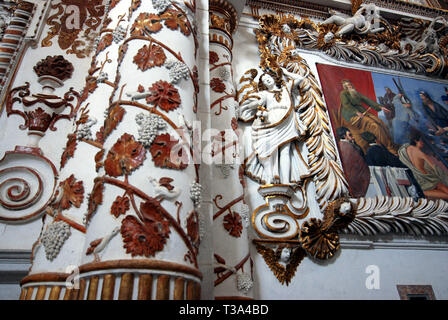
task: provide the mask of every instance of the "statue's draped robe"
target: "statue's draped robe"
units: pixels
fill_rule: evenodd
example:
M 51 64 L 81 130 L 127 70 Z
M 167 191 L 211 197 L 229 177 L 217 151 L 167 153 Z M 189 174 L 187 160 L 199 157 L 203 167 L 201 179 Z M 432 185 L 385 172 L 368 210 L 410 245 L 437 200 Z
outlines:
M 279 181 L 282 183 L 298 183 L 304 179 L 309 173 L 308 165 L 301 154 L 303 150 L 300 141 L 305 131 L 305 129 L 294 109 L 293 100 L 289 91 L 285 86 L 281 89 L 273 91 L 262 91 L 256 94 L 260 97 L 260 104 L 266 108 L 267 118 L 264 123 L 259 117 L 255 119 L 252 125 L 249 157 L 245 160 L 245 166 L 246 174 L 253 179 L 261 183 L 265 184 L 272 180 L 272 177 L 279 178 L 281 170 L 288 170 L 289 181 Z M 279 160 L 279 149 L 285 144 L 289 151 L 291 162 L 288 168 L 284 167 Z M 272 172 L 266 172 L 262 162 L 271 157 L 275 157 Z

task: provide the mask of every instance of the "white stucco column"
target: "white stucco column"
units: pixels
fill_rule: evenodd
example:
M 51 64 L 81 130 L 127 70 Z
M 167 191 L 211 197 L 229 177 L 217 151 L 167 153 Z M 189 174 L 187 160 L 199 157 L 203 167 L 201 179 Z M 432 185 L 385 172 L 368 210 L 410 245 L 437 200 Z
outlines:
M 249 209 L 244 200 L 244 181 L 241 170 L 242 160 L 239 149 L 240 131 L 238 127 L 236 111 L 237 102 L 235 98 L 236 91 L 233 79 L 232 63 L 233 59 L 233 42 L 232 35 L 236 28 L 238 14 L 231 2 L 220 0 L 209 1 L 210 40 L 209 49 L 211 140 L 211 155 L 213 160 L 212 173 L 211 197 L 213 204 L 213 216 L 215 288 L 214 294 L 216 299 L 235 298 L 251 298 L 253 281 L 252 274 L 252 266 L 248 243 Z
M 189 131 L 196 117 L 198 85 L 196 61 L 197 40 L 194 24 L 194 7 L 183 2 L 167 1 L 153 1 L 137 2 L 133 1 L 122 12 L 129 22 L 128 31 L 120 48 L 114 93 L 110 96 L 103 132 L 103 156 L 97 158 L 99 170 L 90 198 L 88 212 L 86 217 L 87 231 L 80 272 L 82 289 L 78 299 L 199 299 L 201 275 L 198 269 L 197 257 L 199 242 L 198 229 L 199 221 L 197 209 L 200 205 L 200 191 L 198 166 L 194 163 L 192 137 Z
M 86 89 L 83 93 L 84 118 L 78 117 L 77 129 L 71 138 L 76 141 L 76 152 L 63 156 L 64 168 L 61 172 L 71 182 L 83 181 L 86 201 L 65 213 L 79 228 L 69 223 L 71 235 L 66 239 L 54 263 L 45 261 L 41 251 L 32 268 L 33 272 L 24 284 L 37 283 L 40 274 L 49 272 L 60 273 L 59 282 L 67 280 L 67 264 L 76 266 L 75 288 L 59 295 L 59 299 L 199 299 L 201 276 L 199 271 L 197 257 L 199 245 L 199 211 L 201 200 L 198 167 L 193 158 L 192 127 L 197 113 L 198 79 L 196 60 L 198 44 L 194 22 L 195 9 L 192 3 L 160 0 L 146 1 L 121 1 L 111 2 L 110 11 L 97 45 L 96 56 L 88 73 Z M 68 140 L 66 151 L 73 147 Z

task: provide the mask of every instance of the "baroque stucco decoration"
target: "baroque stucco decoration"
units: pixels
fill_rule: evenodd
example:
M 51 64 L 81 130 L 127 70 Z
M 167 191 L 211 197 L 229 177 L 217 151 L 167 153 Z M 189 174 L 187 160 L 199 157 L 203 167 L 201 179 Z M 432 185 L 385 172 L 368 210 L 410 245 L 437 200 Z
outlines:
M 300 57 L 298 48 L 321 49 L 339 59 L 372 65 L 381 66 L 384 56 L 371 45 L 362 42 L 362 36 L 381 44 L 387 40 L 380 30 L 368 30 L 364 33 L 345 29 L 336 35 L 342 27 L 335 24 L 323 24 L 317 25 L 306 19 L 300 21 L 291 16 L 264 15 L 260 20 L 260 27 L 256 32 L 261 59 L 259 68 L 249 70 L 242 76 L 238 88 L 239 120 L 252 123 L 250 134 L 252 152 L 245 160 L 245 174 L 260 184 L 259 191 L 267 203 L 255 209 L 252 215 L 252 223 L 259 238 L 254 240 L 257 249 L 282 285 L 290 282 L 298 265 L 306 255 L 319 260 L 331 258 L 339 248 L 339 232 L 365 236 L 390 233 L 398 233 L 414 235 L 445 235 L 448 230 L 446 203 L 442 200 L 379 197 L 373 198 L 348 199 L 345 179 L 342 170 L 337 161 L 337 151 L 332 138 L 326 107 L 319 87 L 305 60 Z M 412 32 L 404 27 L 418 22 L 402 21 L 399 28 L 402 32 L 407 32 L 408 49 L 399 54 L 387 50 L 390 62 L 383 65 L 396 70 L 417 72 L 441 76 L 445 73 L 446 48 L 442 47 L 436 53 L 428 53 L 428 43 L 423 32 L 418 41 L 412 42 Z M 296 150 L 300 150 L 303 171 L 294 172 L 286 167 L 286 176 L 284 163 L 299 163 L 293 159 L 294 150 L 288 152 L 287 158 L 282 158 L 282 148 L 291 143 L 297 143 Z M 311 216 L 309 193 L 314 191 L 321 213 L 321 217 Z M 431 24 L 422 23 L 427 34 L 436 27 L 436 33 L 442 30 L 437 24 L 446 20 L 437 19 Z M 293 132 L 288 131 L 288 119 L 294 118 Z M 384 23 L 385 33 L 397 28 Z M 291 137 L 285 141 L 281 139 L 290 133 Z M 264 156 L 262 148 L 269 148 Z M 294 173 L 299 179 L 291 179 Z M 333 36 L 325 38 L 331 32 Z M 277 161 L 283 165 L 277 167 Z
M 38 78 L 37 82 L 42 86 L 42 93 L 31 94 L 30 83 L 11 89 L 6 99 L 6 112 L 8 117 L 15 115 L 23 118 L 24 123 L 18 126 L 22 130 L 28 130 L 28 143 L 24 146 L 16 146 L 14 150 L 6 152 L 4 157 L 0 161 L 0 205 L 2 209 L 0 216 L 0 221 L 11 222 L 27 222 L 36 218 L 43 214 L 56 195 L 58 172 L 52 161 L 46 157 L 39 144 L 40 140 L 46 133 L 48 129 L 56 131 L 55 123 L 61 119 L 72 119 L 79 107 L 79 94 L 71 88 L 61 97 L 55 94 L 55 89 L 63 87 L 65 80 L 71 77 L 73 70 L 73 65 L 61 56 L 49 56 L 36 64 L 34 70 Z
M 319 51 L 336 60 L 365 65 L 371 67 L 383 68 L 396 71 L 407 72 L 443 78 L 447 75 L 447 61 L 448 47 L 447 22 L 445 17 L 437 17 L 431 21 L 424 21 L 420 19 L 403 18 L 397 22 L 390 22 L 381 17 L 381 12 L 374 4 L 363 5 L 351 16 L 337 12 L 333 12 L 331 17 L 320 23 L 313 22 L 307 18 L 299 19 L 292 16 L 285 16 L 281 18 L 273 16 L 262 18 L 262 25 L 276 28 L 275 36 L 283 39 L 297 48 Z
M 250 149 L 246 151 L 244 169 L 247 176 L 261 185 L 258 190 L 267 203 L 256 208 L 252 214 L 252 224 L 260 239 L 254 239 L 258 251 L 263 257 L 280 282 L 288 284 L 293 276 L 298 265 L 306 254 L 321 261 L 333 256 L 339 248 L 339 240 L 337 232 L 350 222 L 356 205 L 343 197 L 347 192 L 347 184 L 337 159 L 337 150 L 331 135 L 328 117 L 320 88 L 306 61 L 300 56 L 293 42 L 284 38 L 282 34 L 290 32 L 288 25 L 279 23 L 279 16 L 265 16 L 260 21 L 260 29 L 256 31 L 261 55 L 260 68 L 248 70 L 241 78 L 238 88 L 237 99 L 240 105 L 238 111 L 240 121 L 251 123 L 250 134 L 245 144 Z M 344 218 L 345 223 L 336 223 L 340 218 Z

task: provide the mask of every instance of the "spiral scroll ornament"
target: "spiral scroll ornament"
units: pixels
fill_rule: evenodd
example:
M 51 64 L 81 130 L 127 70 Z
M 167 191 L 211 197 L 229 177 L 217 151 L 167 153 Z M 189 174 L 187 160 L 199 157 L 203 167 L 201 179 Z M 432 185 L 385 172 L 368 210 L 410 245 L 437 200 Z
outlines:
M 18 147 L 13 151 L 8 151 L 0 162 L 0 222 L 26 222 L 41 216 L 48 204 L 52 201 L 57 179 L 57 171 L 51 161 L 43 156 L 38 149 L 22 147 Z
M 6 176 L 4 180 L 0 182 L 0 205 L 10 210 L 18 210 L 26 208 L 32 205 L 41 197 L 43 185 L 42 184 L 42 180 L 38 172 L 30 168 L 24 167 L 13 167 L 0 170 L 0 177 Z M 30 185 L 27 181 L 30 179 L 36 180 L 37 183 L 32 194 Z M 19 174 L 25 176 L 29 176 L 25 179 L 16 177 L 9 177 L 7 176 L 12 173 Z

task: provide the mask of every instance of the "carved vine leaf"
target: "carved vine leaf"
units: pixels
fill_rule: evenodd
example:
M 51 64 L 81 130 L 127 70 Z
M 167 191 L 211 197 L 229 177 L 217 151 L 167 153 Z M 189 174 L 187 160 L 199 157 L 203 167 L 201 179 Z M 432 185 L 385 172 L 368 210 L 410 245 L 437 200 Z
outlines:
M 156 44 L 152 44 L 146 45 L 139 49 L 137 53 L 134 57 L 133 62 L 137 65 L 140 70 L 145 71 L 156 66 L 162 66 L 166 60 L 166 56 L 164 52 L 163 48 Z
M 132 0 L 131 5 L 129 8 L 129 16 L 133 15 L 131 14 L 133 13 L 139 8 L 142 2 L 142 0 Z
M 97 131 L 95 135 L 96 137 L 96 141 L 100 143 L 101 144 L 103 144 L 105 139 L 104 134 L 104 126 L 100 126 L 102 127 Z
M 161 212 L 162 209 L 158 201 L 152 199 L 140 205 L 140 210 L 143 218 L 143 222 L 133 216 L 128 216 L 122 221 L 121 232 L 126 252 L 131 254 L 133 256 L 143 256 L 147 257 L 154 256 L 156 252 L 163 250 L 170 233 L 170 225 Z
M 89 222 L 91 218 L 96 211 L 99 205 L 103 203 L 104 181 L 100 179 L 95 179 L 95 183 L 91 193 L 90 192 L 88 203 L 88 210 L 86 218 L 86 222 Z
M 111 33 L 107 33 L 109 34 L 104 35 L 99 42 L 97 48 L 97 54 L 101 52 L 112 44 L 113 40 L 113 34 Z
M 98 87 L 97 78 L 92 76 L 89 76 L 86 80 L 86 84 L 83 91 L 81 96 L 81 100 L 84 101 L 88 98 L 88 95 L 94 92 L 97 88 Z
M 214 268 L 214 273 L 216 273 L 219 279 L 221 276 L 221 274 L 229 270 L 223 266 L 219 266 Z M 219 255 L 215 254 L 214 253 L 214 258 L 215 258 L 217 263 L 224 265 L 226 265 L 226 260 Z
M 146 151 L 143 145 L 134 139 L 132 135 L 125 133 L 120 137 L 110 150 L 104 163 L 106 173 L 111 176 L 115 177 L 130 173 L 141 165 L 142 165 L 146 157 Z
M 235 212 L 231 212 L 224 217 L 223 221 L 223 225 L 226 231 L 228 231 L 230 235 L 237 238 L 241 236 L 242 230 L 243 229 L 241 216 L 237 213 Z
M 197 66 L 195 65 L 192 70 L 192 79 L 194 86 L 195 89 L 195 93 L 198 93 L 199 91 L 199 75 Z M 195 110 L 192 111 L 196 112 Z
M 97 247 L 103 240 L 103 238 L 101 238 L 91 241 L 89 245 L 90 245 L 88 249 L 87 249 L 85 254 L 88 255 L 92 254 Z
M 72 205 L 79 209 L 84 199 L 84 189 L 82 180 L 77 182 L 73 174 L 70 177 L 60 183 L 60 185 L 62 192 L 62 196 L 60 202 L 60 207 L 62 210 L 69 209 Z
M 167 177 L 163 177 L 159 179 L 159 184 L 164 187 L 168 190 L 170 191 L 174 189 L 174 186 L 170 183 L 174 180 L 171 178 Z
M 147 103 L 152 104 L 158 107 L 167 112 L 177 109 L 180 106 L 181 102 L 180 96 L 178 90 L 174 86 L 167 82 L 162 80 L 160 80 L 155 83 L 149 89 L 151 94 L 146 97 Z
M 73 157 L 77 146 L 77 143 L 76 134 L 69 134 L 65 149 L 61 157 L 61 169 L 64 167 L 68 160 L 69 159 Z
M 174 30 L 180 29 L 181 33 L 185 35 L 185 36 L 189 36 L 191 33 L 190 31 L 191 27 L 190 23 L 186 17 L 182 12 L 172 9 L 168 9 L 161 15 L 162 19 L 165 19 L 165 24 L 169 29 Z
M 192 211 L 188 217 L 187 220 L 187 234 L 190 239 L 195 247 L 198 247 L 200 242 L 199 231 L 199 220 L 198 215 L 196 211 Z
M 209 54 L 209 64 L 214 64 L 218 62 L 219 60 L 219 56 L 216 52 L 212 51 L 210 51 Z
M 188 165 L 188 160 L 186 155 L 186 151 L 178 142 L 178 141 L 167 133 L 160 135 L 156 137 L 153 143 L 150 148 L 150 152 L 152 156 L 155 166 L 163 168 L 169 168 L 174 169 L 181 170 L 185 169 Z
M 96 154 L 94 159 L 96 164 L 95 168 L 97 172 L 104 165 L 102 161 L 103 157 L 104 157 L 105 151 L 106 150 L 102 149 Z
M 107 118 L 106 116 L 103 132 L 101 137 L 102 141 L 103 142 L 122 120 L 125 113 L 125 109 L 118 105 L 116 105 L 110 109 Z M 98 134 L 97 137 L 98 139 Z
M 161 20 L 160 16 L 159 16 L 155 14 L 143 12 L 139 14 L 132 27 L 131 32 L 132 35 L 140 36 L 144 36 L 145 34 L 145 30 L 148 32 L 154 33 L 160 31 L 163 27 L 160 20 Z
M 121 215 L 126 213 L 129 210 L 130 206 L 130 201 L 128 197 L 126 196 L 120 197 L 122 196 L 117 196 L 116 200 L 113 203 L 111 209 L 111 214 L 115 216 L 117 218 Z
M 222 80 L 218 78 L 212 78 L 210 82 L 210 86 L 212 90 L 218 93 L 222 93 L 225 91 L 226 87 Z
M 81 116 L 80 114 L 79 119 L 75 122 L 77 126 L 87 123 L 87 122 L 89 119 L 89 110 L 87 110 L 84 108 L 82 109 L 81 110 Z

